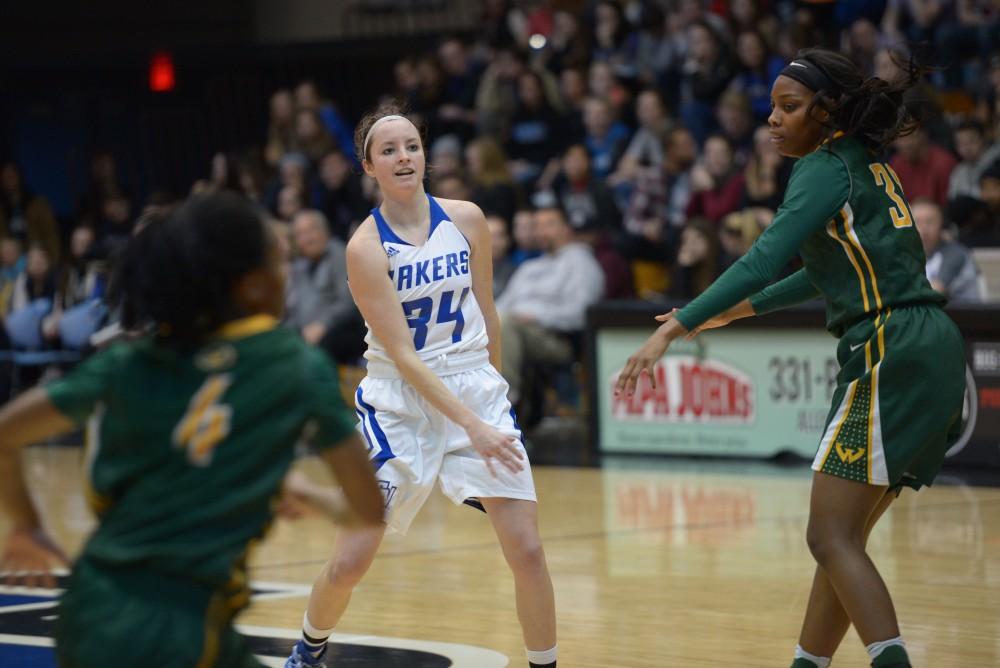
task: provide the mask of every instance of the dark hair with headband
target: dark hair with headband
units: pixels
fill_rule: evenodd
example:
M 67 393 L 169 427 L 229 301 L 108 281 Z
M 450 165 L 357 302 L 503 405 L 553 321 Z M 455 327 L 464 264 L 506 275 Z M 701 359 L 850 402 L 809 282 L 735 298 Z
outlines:
M 898 137 L 913 132 L 920 122 L 904 104 L 903 94 L 918 82 L 927 70 L 911 56 L 906 62 L 896 61 L 903 75 L 892 83 L 876 77 L 865 77 L 862 71 L 848 58 L 840 53 L 820 48 L 811 48 L 800 51 L 795 58 L 780 74 L 796 80 L 816 93 L 807 112 L 811 115 L 813 107 L 818 106 L 829 113 L 831 119 L 825 124 L 829 137 L 838 131 L 857 138 L 873 151 L 881 150 Z

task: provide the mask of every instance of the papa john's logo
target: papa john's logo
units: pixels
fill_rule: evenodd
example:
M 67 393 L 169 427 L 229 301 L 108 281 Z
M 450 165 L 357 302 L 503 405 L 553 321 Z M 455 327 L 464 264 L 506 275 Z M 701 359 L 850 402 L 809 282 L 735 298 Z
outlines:
M 673 423 L 705 423 L 750 424 L 755 419 L 754 389 L 752 379 L 740 370 L 720 362 L 687 355 L 670 355 L 661 359 L 654 367 L 656 383 L 655 389 L 645 374 L 639 380 L 634 395 L 614 397 L 613 391 L 620 369 L 608 379 L 612 400 L 611 412 L 616 419 L 632 421 L 649 421 Z

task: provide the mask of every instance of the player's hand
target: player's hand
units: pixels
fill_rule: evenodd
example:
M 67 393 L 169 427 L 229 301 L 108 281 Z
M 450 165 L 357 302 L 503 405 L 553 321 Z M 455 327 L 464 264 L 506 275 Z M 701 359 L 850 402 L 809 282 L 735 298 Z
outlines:
M 300 519 L 313 509 L 309 498 L 309 494 L 312 488 L 312 484 L 305 475 L 297 471 L 292 471 L 287 474 L 283 482 L 281 492 L 274 512 L 283 519 L 294 520 Z
M 8 536 L 0 560 L 0 575 L 4 584 L 34 587 L 54 588 L 56 583 L 51 568 L 60 566 L 68 567 L 69 561 L 63 552 L 42 529 L 31 530 L 13 529 Z
M 656 364 L 666 351 L 672 341 L 681 336 L 685 335 L 687 331 L 674 316 L 676 309 L 669 313 L 656 317 L 665 323 L 656 330 L 636 353 L 629 357 L 617 380 L 615 388 L 615 394 L 629 396 L 633 394 L 639 378 L 644 372 L 649 378 L 651 384 L 655 389 L 656 383 L 654 370 Z
M 318 345 L 327 332 L 326 326 L 323 323 L 315 322 L 307 325 L 302 329 L 302 336 L 307 342 L 313 345 Z
M 473 448 L 482 456 L 491 475 L 496 478 L 495 462 L 497 462 L 512 472 L 517 473 L 523 470 L 524 455 L 516 437 L 504 434 L 482 421 L 478 422 L 466 430 Z

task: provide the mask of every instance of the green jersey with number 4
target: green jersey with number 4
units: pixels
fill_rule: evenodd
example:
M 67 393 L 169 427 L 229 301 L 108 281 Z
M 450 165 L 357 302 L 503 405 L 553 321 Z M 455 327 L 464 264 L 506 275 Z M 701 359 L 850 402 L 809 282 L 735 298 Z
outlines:
M 84 549 L 84 557 L 114 567 L 134 566 L 216 587 L 229 581 L 234 568 L 240 571 L 248 543 L 262 535 L 272 516 L 272 504 L 291 461 L 295 445 L 304 434 L 311 445 L 322 448 L 338 444 L 354 432 L 353 416 L 344 406 L 335 369 L 322 352 L 306 345 L 297 334 L 263 315 L 231 323 L 201 348 L 184 352 L 156 344 L 150 339 L 117 345 L 88 359 L 65 378 L 47 386 L 48 395 L 57 409 L 79 423 L 87 422 L 88 442 L 87 463 L 91 502 L 100 516 L 100 524 Z

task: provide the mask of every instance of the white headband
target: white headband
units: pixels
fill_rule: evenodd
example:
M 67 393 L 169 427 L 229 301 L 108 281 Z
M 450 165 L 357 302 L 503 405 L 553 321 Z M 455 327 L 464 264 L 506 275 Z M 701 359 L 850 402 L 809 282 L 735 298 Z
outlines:
M 375 128 L 379 126 L 381 123 L 392 120 L 407 120 L 404 116 L 398 115 L 387 115 L 376 120 L 369 129 L 365 137 L 363 144 L 362 156 L 367 156 L 367 148 L 371 137 Z

